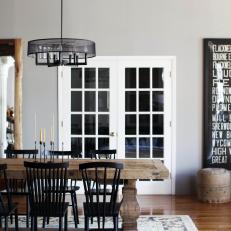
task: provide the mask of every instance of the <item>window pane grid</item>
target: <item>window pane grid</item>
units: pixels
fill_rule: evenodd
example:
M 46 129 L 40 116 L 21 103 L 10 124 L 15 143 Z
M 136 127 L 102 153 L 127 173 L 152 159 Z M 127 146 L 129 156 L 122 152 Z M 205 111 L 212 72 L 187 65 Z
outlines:
M 136 74 L 135 79 L 136 85 L 129 88 L 125 86 L 125 95 L 128 97 L 128 93 L 129 94 L 136 91 L 136 109 L 130 105 L 128 107 L 128 100 L 132 99 L 126 98 L 125 105 L 125 119 L 129 115 L 136 115 L 136 135 L 132 134 L 125 134 L 125 138 L 136 138 L 136 158 L 143 158 L 147 159 L 151 158 L 155 158 L 153 155 L 154 149 L 159 147 L 153 147 L 153 140 L 164 139 L 164 134 L 160 133 L 161 129 L 159 128 L 164 125 L 162 125 L 159 119 L 153 127 L 153 118 L 159 118 L 155 116 L 162 115 L 164 119 L 164 90 L 162 82 L 163 82 L 163 68 L 158 69 L 145 67 L 143 68 L 136 68 L 136 71 L 134 75 Z M 130 77 L 126 79 L 127 86 L 132 85 L 127 80 L 131 81 L 132 77 L 130 73 Z M 148 124 L 145 122 L 144 118 L 149 115 L 150 119 Z M 159 131 L 153 131 L 154 127 Z M 148 131 L 148 125 L 149 123 L 150 131 Z M 146 134 L 139 134 L 141 133 L 148 133 Z M 157 159 L 161 157 L 156 157 Z
M 136 103 L 136 112 L 140 111 L 139 110 L 139 84 L 138 85 L 139 81 L 139 70 L 140 69 L 136 68 L 136 100 L 137 98 Z M 139 159 L 139 140 L 138 136 L 139 132 L 139 125 L 140 127 L 138 115 L 136 113 L 136 124 L 137 122 L 136 131 L 136 159 Z
M 81 86 L 77 86 L 76 80 L 71 88 L 71 92 L 78 92 L 82 95 L 81 108 L 76 111 L 71 111 L 71 116 L 82 116 L 82 129 L 81 134 L 71 134 L 72 146 L 76 147 L 81 144 L 82 154 L 83 152 L 87 158 L 88 151 L 87 148 L 90 149 L 94 146 L 94 148 L 100 148 L 107 147 L 109 142 L 110 138 L 109 134 L 99 134 L 99 115 L 104 116 L 108 115 L 110 119 L 110 107 L 109 103 L 110 97 L 110 68 L 105 68 L 100 67 L 100 68 L 87 67 L 85 68 L 81 68 L 82 79 Z M 99 91 L 102 96 L 104 103 L 100 106 L 108 106 L 108 111 L 104 111 L 106 109 L 102 109 L 103 111 L 99 111 Z M 102 129 L 106 131 L 106 127 L 102 124 Z M 99 74 L 101 74 L 101 77 L 99 81 Z M 94 93 L 94 97 L 89 97 Z M 92 118 L 94 118 L 94 123 L 92 123 Z M 85 134 L 90 132 L 95 134 Z M 88 102 L 86 101 L 86 97 L 88 97 Z M 76 121 L 75 123 L 73 119 L 73 125 L 75 125 Z M 91 104 L 93 100 L 95 104 Z M 75 74 L 75 71 L 71 72 Z M 106 92 L 106 98 L 104 97 Z M 86 123 L 88 120 L 88 126 Z M 89 143 L 90 147 L 87 147 Z M 100 88 L 98 87 L 101 83 Z M 105 104 L 107 101 L 107 105 Z
M 95 110 L 96 118 L 96 125 L 95 123 L 96 129 L 95 127 L 96 131 L 95 139 L 96 145 L 96 150 L 98 147 L 98 120 L 99 122 L 98 117 L 98 103 L 99 105 L 98 98 L 98 94 L 99 96 L 98 89 L 99 84 L 98 81 L 98 74 L 99 70 L 97 67 L 96 72 L 96 90 L 95 88 L 96 94 L 96 112 Z

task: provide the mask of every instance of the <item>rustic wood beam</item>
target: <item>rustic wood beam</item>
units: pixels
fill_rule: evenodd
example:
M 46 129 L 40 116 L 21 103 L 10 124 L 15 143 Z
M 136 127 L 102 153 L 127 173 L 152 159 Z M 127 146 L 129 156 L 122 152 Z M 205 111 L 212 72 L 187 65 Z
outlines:
M 15 39 L 15 51 L 14 55 L 15 61 L 15 110 L 14 108 L 15 114 L 15 122 L 14 126 L 15 132 L 15 149 L 22 149 L 22 86 L 23 66 L 23 61 L 22 63 L 23 52 L 22 39 Z

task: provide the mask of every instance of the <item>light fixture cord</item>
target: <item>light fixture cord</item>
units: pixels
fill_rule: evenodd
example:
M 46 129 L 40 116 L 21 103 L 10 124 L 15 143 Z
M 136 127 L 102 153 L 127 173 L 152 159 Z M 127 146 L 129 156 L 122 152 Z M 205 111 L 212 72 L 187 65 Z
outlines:
M 61 40 L 63 36 L 63 0 L 61 0 Z

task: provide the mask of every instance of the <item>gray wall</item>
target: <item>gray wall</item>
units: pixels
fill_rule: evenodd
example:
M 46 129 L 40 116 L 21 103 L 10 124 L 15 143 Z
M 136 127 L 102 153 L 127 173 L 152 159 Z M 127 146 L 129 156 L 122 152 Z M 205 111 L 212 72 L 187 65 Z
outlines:
M 201 167 L 202 153 L 202 88 L 203 84 L 202 67 L 202 38 L 209 37 L 231 38 L 230 14 L 231 0 L 160 0 L 97 0 L 93 1 L 89 0 L 82 1 L 78 0 L 65 0 L 64 7 L 64 37 L 88 38 L 97 42 L 97 55 L 172 55 L 177 57 L 177 73 L 176 84 L 177 88 L 176 105 L 177 134 L 176 138 L 177 158 L 176 162 L 177 176 L 176 193 L 187 193 L 193 190 L 193 181 L 196 171 Z M 38 127 L 50 128 L 52 113 L 57 111 L 57 75 L 56 68 L 36 67 L 31 59 L 26 56 L 26 42 L 32 39 L 50 37 L 59 37 L 60 26 L 59 0 L 0 0 L 0 38 L 21 37 L 25 41 L 24 56 L 23 103 L 23 139 L 24 147 L 30 147 L 33 143 L 34 111 L 38 114 Z

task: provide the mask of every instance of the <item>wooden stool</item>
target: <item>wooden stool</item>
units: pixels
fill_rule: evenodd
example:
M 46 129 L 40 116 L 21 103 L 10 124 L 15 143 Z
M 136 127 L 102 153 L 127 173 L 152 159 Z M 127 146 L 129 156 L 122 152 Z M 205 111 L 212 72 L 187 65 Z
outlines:
M 221 168 L 206 168 L 198 171 L 197 176 L 197 191 L 198 199 L 204 202 L 215 203 L 222 203 L 229 202 L 230 200 L 230 173 L 228 170 Z

